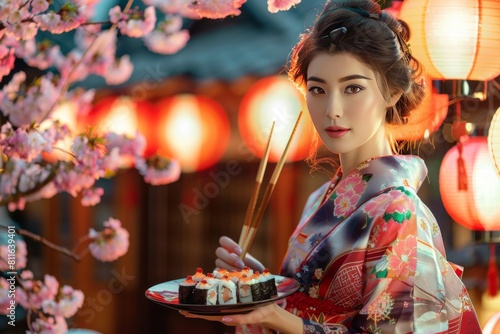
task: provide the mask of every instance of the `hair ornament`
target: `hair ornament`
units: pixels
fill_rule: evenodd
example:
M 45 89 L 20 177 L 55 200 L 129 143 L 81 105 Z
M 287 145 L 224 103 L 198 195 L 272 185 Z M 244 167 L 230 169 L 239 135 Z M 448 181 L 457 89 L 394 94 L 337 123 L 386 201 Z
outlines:
M 343 37 L 346 32 L 347 34 L 347 28 L 345 27 L 340 27 L 330 31 L 330 33 L 326 36 L 324 37 L 330 38 L 331 42 L 338 47 L 339 47 L 339 43 L 342 38 L 340 37 Z
M 409 42 L 408 44 L 399 34 L 395 34 L 397 35 L 397 38 L 401 47 L 403 54 L 412 56 L 411 46 Z

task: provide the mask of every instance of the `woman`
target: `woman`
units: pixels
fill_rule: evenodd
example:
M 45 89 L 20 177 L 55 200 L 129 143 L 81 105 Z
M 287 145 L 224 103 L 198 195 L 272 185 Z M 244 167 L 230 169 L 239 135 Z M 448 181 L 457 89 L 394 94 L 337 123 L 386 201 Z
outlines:
M 281 275 L 296 278 L 301 284 L 301 290 L 286 299 L 285 308 L 270 304 L 247 314 L 225 316 L 217 319 L 229 325 L 243 325 L 237 331 L 255 333 L 271 329 L 285 333 L 343 333 L 347 332 L 390 333 L 482 333 L 467 292 L 453 266 L 447 262 L 439 227 L 434 217 L 416 194 L 428 171 L 419 157 L 395 155 L 386 124 L 404 124 L 407 117 L 419 104 L 424 96 L 424 88 L 420 75 L 420 64 L 413 58 L 405 41 L 409 35 L 405 25 L 384 12 L 371 0 L 340 0 L 327 3 L 310 31 L 306 32 L 293 50 L 288 76 L 304 91 L 311 118 L 324 145 L 340 157 L 340 167 L 332 180 L 310 196 L 299 224 L 290 240 L 288 251 L 282 264 Z M 232 239 L 221 237 L 215 265 L 231 269 L 240 268 L 243 264 L 236 259 L 241 250 Z M 244 264 L 261 271 L 264 266 L 248 255 Z M 267 329 L 257 330 L 255 324 Z

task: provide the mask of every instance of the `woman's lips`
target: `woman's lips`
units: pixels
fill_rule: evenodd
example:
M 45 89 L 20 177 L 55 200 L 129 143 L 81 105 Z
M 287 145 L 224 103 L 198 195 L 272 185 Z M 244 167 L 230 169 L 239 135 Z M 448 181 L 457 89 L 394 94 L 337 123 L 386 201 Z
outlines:
M 350 130 L 349 128 L 345 128 L 337 126 L 330 126 L 325 129 L 325 130 L 328 135 L 333 138 L 339 138 L 343 136 L 349 132 Z

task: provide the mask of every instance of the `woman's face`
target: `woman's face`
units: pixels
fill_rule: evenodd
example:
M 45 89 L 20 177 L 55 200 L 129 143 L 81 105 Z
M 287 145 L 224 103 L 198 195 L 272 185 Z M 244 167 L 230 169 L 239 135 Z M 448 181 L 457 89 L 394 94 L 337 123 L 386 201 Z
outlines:
M 339 53 L 331 55 L 326 53 L 320 53 L 315 56 L 309 65 L 307 72 L 306 85 L 306 99 L 309 112 L 316 129 L 326 147 L 332 152 L 342 154 L 351 154 L 364 160 L 380 155 L 387 154 L 386 150 L 388 143 L 385 132 L 385 117 L 388 104 L 385 100 L 378 86 L 375 72 L 348 53 Z

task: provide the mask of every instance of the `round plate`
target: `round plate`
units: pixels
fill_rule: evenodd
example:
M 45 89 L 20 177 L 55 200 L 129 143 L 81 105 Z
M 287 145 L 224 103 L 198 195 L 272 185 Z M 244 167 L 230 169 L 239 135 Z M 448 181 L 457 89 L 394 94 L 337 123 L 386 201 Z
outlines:
M 278 275 L 273 275 L 277 286 L 278 295 L 273 298 L 261 301 L 246 303 L 241 303 L 225 305 L 206 305 L 184 304 L 179 304 L 178 299 L 178 292 L 179 284 L 186 279 L 184 278 L 170 281 L 158 284 L 146 290 L 145 294 L 147 298 L 163 306 L 178 310 L 185 310 L 193 314 L 214 315 L 237 313 L 242 313 L 250 311 L 258 307 L 277 302 L 287 297 L 299 289 L 300 285 L 296 280 Z

